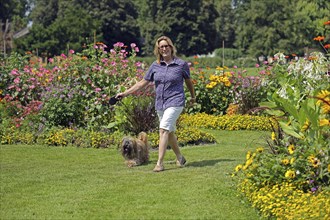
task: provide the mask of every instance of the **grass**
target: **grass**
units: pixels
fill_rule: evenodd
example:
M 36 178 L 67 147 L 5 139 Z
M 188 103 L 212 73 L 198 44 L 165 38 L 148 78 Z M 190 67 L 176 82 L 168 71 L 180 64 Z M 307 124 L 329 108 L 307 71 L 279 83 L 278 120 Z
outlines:
M 165 159 L 165 171 L 158 173 L 151 172 L 157 160 L 157 151 L 151 151 L 151 160 L 149 164 L 133 168 L 125 167 L 123 159 L 117 149 L 104 149 L 11 145 L 0 146 L 1 183 L 0 214 L 0 219 L 234 219 L 260 219 L 258 212 L 254 209 L 241 197 L 237 195 L 234 182 L 229 175 L 236 165 L 244 160 L 246 151 L 254 148 L 264 143 L 265 132 L 245 131 L 209 131 L 215 135 L 219 143 L 214 145 L 182 147 L 182 151 L 189 163 L 183 168 L 177 168 L 174 162 L 175 158 L 174 154 L 171 150 L 167 152 Z

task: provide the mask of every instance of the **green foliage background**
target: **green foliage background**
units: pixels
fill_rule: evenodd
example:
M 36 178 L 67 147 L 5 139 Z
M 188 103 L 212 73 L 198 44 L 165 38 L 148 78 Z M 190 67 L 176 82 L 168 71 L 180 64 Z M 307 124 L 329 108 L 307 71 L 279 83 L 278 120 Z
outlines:
M 44 56 L 51 56 L 66 52 L 69 48 L 77 51 L 82 50 L 82 46 L 99 40 L 110 46 L 119 41 L 126 44 L 135 43 L 142 49 L 138 55 L 149 56 L 152 52 L 155 38 L 164 35 L 170 36 L 181 54 L 186 56 L 211 53 L 216 49 L 222 47 L 239 49 L 245 55 L 256 57 L 262 55 L 269 56 L 279 51 L 289 54 L 294 53 L 302 56 L 309 48 L 319 48 L 318 44 L 312 41 L 315 36 L 324 34 L 322 24 L 329 19 L 330 2 L 325 0 L 312 1 L 300 0 L 287 1 L 283 0 L 276 1 L 244 0 L 240 1 L 224 0 L 219 1 L 211 0 L 174 0 L 170 1 L 156 0 L 102 0 L 98 1 L 88 0 L 84 1 L 74 0 L 54 0 L 46 1 L 42 0 L 16 1 L 2 0 L 0 18 L 3 24 L 8 19 L 14 32 L 24 28 L 29 22 L 33 24 L 28 35 L 22 38 L 15 40 L 16 50 L 22 53 L 26 51 L 33 51 Z

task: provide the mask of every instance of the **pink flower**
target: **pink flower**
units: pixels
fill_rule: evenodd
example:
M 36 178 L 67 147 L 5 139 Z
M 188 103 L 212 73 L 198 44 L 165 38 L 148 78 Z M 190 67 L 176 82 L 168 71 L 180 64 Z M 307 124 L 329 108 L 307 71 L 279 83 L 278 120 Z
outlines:
M 257 68 L 261 66 L 259 64 L 255 64 L 256 69 Z
M 66 55 L 62 53 L 61 56 L 63 58 L 67 58 L 67 56 Z
M 267 65 L 268 63 L 268 61 L 264 61 L 263 64 Z
M 54 60 L 53 58 L 49 58 L 48 60 L 51 64 L 52 62 L 53 64 Z
M 139 52 L 139 48 L 137 47 L 135 47 L 135 52 Z
M 96 45 L 94 45 L 94 49 L 98 49 L 98 46 Z
M 115 43 L 113 46 L 116 47 L 123 47 L 124 45 L 124 43 L 120 42 Z
M 136 44 L 135 43 L 131 43 L 130 47 L 131 45 L 131 48 L 135 48 L 136 46 Z
M 232 68 L 237 69 L 238 67 L 236 65 Z
M 17 84 L 21 83 L 20 82 L 20 78 L 18 77 L 14 79 L 14 83 Z
M 13 69 L 11 72 L 12 75 L 19 76 L 20 75 L 17 69 Z
M 101 88 L 97 88 L 96 87 L 95 92 L 100 92 L 101 90 Z
M 30 87 L 29 85 L 29 89 L 34 89 L 35 87 L 35 85 L 31 85 Z
M 76 52 L 74 50 L 70 49 L 69 52 L 70 54 L 74 54 Z

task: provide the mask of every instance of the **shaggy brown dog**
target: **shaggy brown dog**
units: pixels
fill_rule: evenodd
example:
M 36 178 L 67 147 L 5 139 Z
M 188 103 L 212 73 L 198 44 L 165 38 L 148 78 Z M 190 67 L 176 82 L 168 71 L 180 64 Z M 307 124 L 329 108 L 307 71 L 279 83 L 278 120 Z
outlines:
M 129 167 L 137 166 L 140 165 L 149 161 L 149 147 L 147 138 L 147 134 L 144 132 L 139 133 L 139 134 L 137 138 L 129 137 L 124 137 L 121 144 L 121 152 L 123 157 L 124 157 L 126 165 Z

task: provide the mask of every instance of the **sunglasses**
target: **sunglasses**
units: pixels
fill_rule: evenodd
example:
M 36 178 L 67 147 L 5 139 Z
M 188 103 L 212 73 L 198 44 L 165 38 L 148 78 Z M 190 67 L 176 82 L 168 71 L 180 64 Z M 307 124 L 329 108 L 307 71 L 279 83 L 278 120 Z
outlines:
M 160 49 L 164 49 L 164 48 L 166 49 L 171 46 L 169 45 L 163 45 L 158 48 Z

